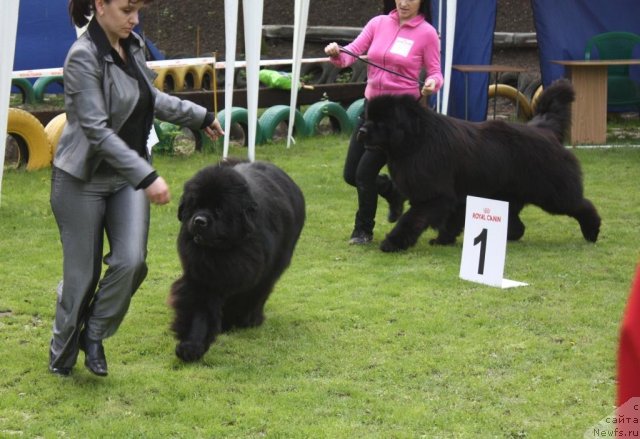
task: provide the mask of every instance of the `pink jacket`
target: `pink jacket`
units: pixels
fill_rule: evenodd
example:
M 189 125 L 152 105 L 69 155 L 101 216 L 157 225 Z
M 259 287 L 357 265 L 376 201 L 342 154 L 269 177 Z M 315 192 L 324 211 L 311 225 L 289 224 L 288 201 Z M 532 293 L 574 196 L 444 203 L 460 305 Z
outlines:
M 367 53 L 369 61 L 409 77 L 415 78 L 416 82 L 403 78 L 370 65 L 367 66 L 367 85 L 365 91 L 365 97 L 369 99 L 382 94 L 408 94 L 420 98 L 420 88 L 417 82 L 419 78 L 420 70 L 424 67 L 427 73 L 427 79 L 434 79 L 436 83 L 436 91 L 440 89 L 443 83 L 443 79 L 440 63 L 439 38 L 434 27 L 425 21 L 423 16 L 419 15 L 400 27 L 397 11 L 394 10 L 387 15 L 379 15 L 369 21 L 355 40 L 344 48 L 357 55 Z M 339 58 L 329 58 L 333 64 L 339 67 L 347 67 L 355 62 L 356 58 L 341 51 Z

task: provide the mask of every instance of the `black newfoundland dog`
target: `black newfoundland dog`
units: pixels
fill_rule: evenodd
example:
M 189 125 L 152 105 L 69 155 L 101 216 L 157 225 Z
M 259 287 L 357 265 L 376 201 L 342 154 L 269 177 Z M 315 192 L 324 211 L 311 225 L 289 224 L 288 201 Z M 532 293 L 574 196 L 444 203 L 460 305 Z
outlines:
M 496 120 L 474 123 L 445 116 L 424 108 L 410 96 L 382 96 L 371 99 L 367 111 L 367 119 L 359 133 L 368 148 L 383 150 L 387 155 L 390 174 L 399 191 L 409 199 L 410 207 L 383 241 L 380 248 L 387 253 L 406 249 L 414 245 L 423 231 L 429 227 L 436 229 L 438 234 L 431 244 L 452 244 L 464 228 L 466 195 L 509 201 L 508 240 L 519 240 L 523 235 L 526 227 L 518 216 L 525 205 L 533 204 L 552 214 L 564 214 L 576 219 L 586 240 L 595 242 L 598 237 L 601 220 L 593 204 L 583 196 L 582 175 L 578 159 L 561 144 L 570 125 L 571 103 L 574 99 L 574 90 L 568 81 L 561 80 L 554 83 L 540 96 L 533 119 L 526 124 Z
M 176 312 L 172 327 L 178 341 L 175 354 L 184 361 L 196 361 L 204 355 L 218 334 L 235 327 L 240 328 L 259 326 L 264 320 L 263 308 L 276 282 L 290 263 L 295 246 L 302 230 L 305 219 L 305 202 L 301 190 L 285 172 L 271 163 L 230 161 L 202 169 L 185 184 L 177 215 L 182 224 L 177 242 L 184 275 L 172 284 L 169 302 Z

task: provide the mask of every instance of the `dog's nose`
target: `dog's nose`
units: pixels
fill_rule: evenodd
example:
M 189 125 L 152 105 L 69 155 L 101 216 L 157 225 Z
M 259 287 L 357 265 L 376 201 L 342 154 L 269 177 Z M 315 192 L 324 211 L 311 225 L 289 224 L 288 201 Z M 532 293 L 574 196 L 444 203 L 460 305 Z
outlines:
M 197 215 L 199 216 L 195 216 L 192 221 L 194 226 L 202 228 L 207 227 L 208 223 L 208 222 L 207 218 L 201 215 Z

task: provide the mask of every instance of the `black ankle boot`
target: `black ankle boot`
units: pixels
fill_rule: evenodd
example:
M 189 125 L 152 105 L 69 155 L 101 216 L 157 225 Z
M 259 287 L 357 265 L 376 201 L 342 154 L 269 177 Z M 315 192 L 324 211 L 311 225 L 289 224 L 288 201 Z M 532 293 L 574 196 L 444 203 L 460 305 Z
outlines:
M 65 377 L 70 375 L 72 371 L 72 367 L 63 367 L 53 366 L 54 360 L 54 356 L 52 351 L 50 349 L 49 354 L 49 371 L 54 374 L 56 375 Z
M 91 340 L 83 333 L 80 340 L 80 347 L 85 353 L 85 366 L 89 371 L 98 376 L 107 376 L 108 374 L 107 364 L 103 346 L 101 340 Z
M 70 375 L 72 371 L 72 367 L 55 367 L 50 365 L 49 367 L 49 371 L 54 374 L 59 376 L 66 377 Z

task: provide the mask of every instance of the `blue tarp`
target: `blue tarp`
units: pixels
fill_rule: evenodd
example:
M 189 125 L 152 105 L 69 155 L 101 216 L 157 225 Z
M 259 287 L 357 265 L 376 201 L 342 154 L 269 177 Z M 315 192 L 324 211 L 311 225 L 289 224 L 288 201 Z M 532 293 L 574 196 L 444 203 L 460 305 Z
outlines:
M 14 62 L 13 70 L 25 70 L 62 67 L 67 51 L 76 38 L 75 28 L 69 18 L 66 0 L 21 0 L 20 2 Z
M 54 68 L 62 67 L 68 50 L 76 39 L 76 32 L 68 13 L 67 0 L 20 0 L 19 14 L 13 70 L 24 70 Z M 152 59 L 164 59 L 164 57 L 151 41 L 147 42 Z
M 495 29 L 497 4 L 497 0 L 458 0 L 457 4 L 456 25 L 453 56 L 453 65 L 468 65 L 472 64 L 487 65 L 492 63 L 493 36 Z M 489 73 L 468 73 L 468 119 L 474 121 L 486 120 L 488 96 Z M 455 117 L 465 118 L 465 80 L 463 72 L 452 70 L 451 85 L 448 114 Z M 438 2 L 431 2 L 434 6 L 434 25 L 438 23 Z M 445 52 L 444 54 L 445 41 L 442 40 L 442 53 L 441 60 L 444 68 Z M 446 29 L 440 34 L 445 35 Z
M 533 11 L 540 57 L 540 65 L 543 84 L 547 86 L 556 79 L 565 76 L 564 66 L 553 63 L 554 60 L 583 60 L 585 47 L 589 38 L 601 33 L 616 31 L 624 31 L 640 34 L 640 0 L 531 0 Z M 632 76 L 640 80 L 640 67 L 631 67 Z M 640 52 L 634 56 L 640 58 Z

